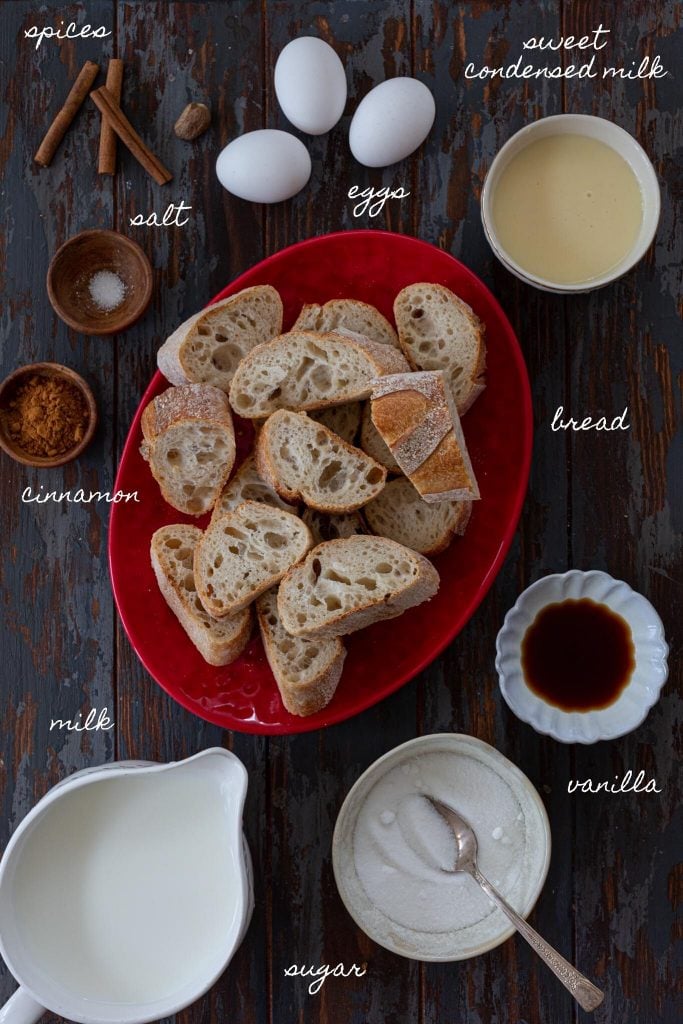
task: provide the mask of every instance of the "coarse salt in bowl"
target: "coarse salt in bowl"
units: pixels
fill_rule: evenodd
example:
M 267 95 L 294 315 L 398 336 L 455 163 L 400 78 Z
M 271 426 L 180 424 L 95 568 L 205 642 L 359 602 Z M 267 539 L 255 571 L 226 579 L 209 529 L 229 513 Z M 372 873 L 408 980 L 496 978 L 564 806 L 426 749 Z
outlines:
M 339 893 L 353 919 L 370 938 L 396 954 L 421 961 L 446 962 L 468 959 L 494 948 L 513 934 L 515 929 L 466 873 L 443 871 L 452 855 L 442 820 L 416 807 L 423 795 L 433 796 L 454 808 L 467 819 L 478 837 L 480 869 L 524 918 L 531 912 L 545 880 L 549 864 L 551 840 L 548 819 L 538 793 L 521 771 L 494 748 L 471 736 L 459 734 L 434 734 L 409 741 L 381 757 L 359 778 L 347 796 L 338 817 L 333 840 L 333 867 Z

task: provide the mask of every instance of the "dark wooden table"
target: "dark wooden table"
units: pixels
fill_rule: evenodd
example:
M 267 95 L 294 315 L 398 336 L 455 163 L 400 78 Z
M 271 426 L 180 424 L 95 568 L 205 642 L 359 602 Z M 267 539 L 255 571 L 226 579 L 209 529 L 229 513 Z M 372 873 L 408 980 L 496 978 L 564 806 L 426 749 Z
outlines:
M 103 418 L 95 443 L 77 464 L 41 474 L 1 458 L 1 626 L 0 757 L 1 845 L 47 788 L 77 769 L 118 758 L 177 759 L 218 743 L 234 749 L 251 773 L 245 825 L 255 865 L 257 907 L 247 938 L 222 980 L 178 1021 L 377 1024 L 559 1024 L 580 1017 L 570 998 L 519 939 L 469 963 L 429 966 L 400 959 L 376 946 L 355 928 L 337 896 L 329 856 L 335 816 L 350 785 L 377 756 L 419 733 L 462 730 L 492 743 L 526 772 L 543 796 L 551 822 L 554 848 L 549 878 L 531 920 L 545 936 L 607 991 L 598 1024 L 672 1024 L 681 1018 L 673 941 L 679 936 L 681 815 L 677 813 L 683 590 L 682 340 L 681 329 L 683 103 L 681 5 L 660 0 L 429 3 L 424 0 L 338 0 L 334 3 L 257 0 L 203 3 L 4 3 L 0 8 L 1 317 L 2 375 L 31 360 L 56 359 L 82 372 L 93 383 Z M 536 433 L 530 489 L 518 532 L 504 569 L 468 627 L 419 679 L 359 718 L 319 733 L 271 740 L 223 732 L 184 712 L 143 672 L 117 620 L 107 570 L 107 506 L 22 504 L 24 487 L 110 489 L 126 432 L 165 336 L 238 273 L 279 248 L 308 236 L 353 227 L 381 227 L 418 236 L 458 256 L 490 285 L 516 328 L 532 380 Z M 524 287 L 493 260 L 478 218 L 480 187 L 495 152 L 522 124 L 564 110 L 610 117 L 638 138 L 654 162 L 662 187 L 662 218 L 655 245 L 636 270 L 605 290 L 565 299 Z M 660 701 L 637 731 L 615 742 L 572 748 L 542 737 L 513 717 L 500 698 L 494 666 L 494 640 L 505 613 L 524 586 L 550 571 L 602 568 L 644 592 L 662 613 L 671 647 L 671 677 Z M 350 91 L 347 115 L 331 134 L 308 141 L 314 164 L 310 185 L 291 201 L 266 209 L 223 193 L 212 170 L 218 148 L 245 129 L 287 127 L 273 94 L 272 70 L 277 53 L 297 34 L 316 34 L 332 43 L 346 65 Z M 116 339 L 86 338 L 66 328 L 51 311 L 44 284 L 49 258 L 61 242 L 84 227 L 116 227 L 140 241 L 155 267 L 153 306 L 140 324 Z M 86 58 L 105 64 L 110 55 L 126 59 L 123 107 L 176 177 L 166 189 L 155 186 L 121 148 L 116 179 L 95 173 L 100 114 L 87 101 L 49 170 L 40 169 L 31 159 L 43 133 Z M 435 127 L 419 155 L 383 172 L 363 169 L 349 157 L 346 133 L 350 114 L 365 91 L 386 77 L 414 73 L 432 88 L 438 105 Z M 609 30 L 609 63 L 626 65 L 657 53 L 670 73 L 660 81 L 466 82 L 463 65 L 514 61 L 529 36 L 583 35 L 602 23 Z M 603 435 L 552 433 L 549 422 L 559 404 L 574 415 L 619 413 L 628 405 L 630 431 Z M 568 780 L 620 778 L 629 768 L 655 778 L 662 794 L 568 795 Z M 312 997 L 302 980 L 283 977 L 286 966 L 367 962 L 363 980 L 330 980 Z M 353 184 L 409 188 L 410 199 L 388 202 L 380 218 L 353 218 L 347 192 Z M 193 147 L 174 138 L 171 125 L 189 99 L 206 100 L 214 111 L 213 129 Z M 105 40 L 30 41 L 23 31 L 62 20 L 110 28 Z M 51 720 L 107 706 L 117 726 L 110 733 L 50 730 Z M 182 200 L 194 207 L 183 228 L 129 228 L 129 219 Z M 10 996 L 15 982 L 1 966 L 0 997 Z

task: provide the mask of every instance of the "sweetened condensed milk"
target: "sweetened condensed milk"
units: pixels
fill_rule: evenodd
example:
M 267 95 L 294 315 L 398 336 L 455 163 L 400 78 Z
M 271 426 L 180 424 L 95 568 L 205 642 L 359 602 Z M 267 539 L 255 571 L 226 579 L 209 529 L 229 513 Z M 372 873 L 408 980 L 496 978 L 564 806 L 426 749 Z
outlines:
M 493 220 L 499 241 L 508 256 L 524 271 L 551 283 L 566 284 L 588 283 L 610 272 L 631 251 L 639 236 L 643 217 L 642 195 L 638 179 L 627 161 L 608 145 L 589 136 L 567 133 L 542 137 L 514 155 L 501 172 L 492 199 Z

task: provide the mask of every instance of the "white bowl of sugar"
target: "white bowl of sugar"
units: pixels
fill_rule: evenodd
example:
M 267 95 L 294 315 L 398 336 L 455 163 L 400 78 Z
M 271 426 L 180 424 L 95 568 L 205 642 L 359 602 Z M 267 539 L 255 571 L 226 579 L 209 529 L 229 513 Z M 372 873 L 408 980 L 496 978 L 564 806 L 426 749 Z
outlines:
M 469 821 L 478 836 L 480 868 L 522 917 L 530 914 L 544 884 L 550 861 L 551 839 L 547 816 L 539 795 L 523 773 L 493 747 L 473 737 L 461 734 L 435 734 L 416 738 L 392 750 L 371 765 L 350 790 L 338 816 L 333 839 L 333 867 L 339 893 L 353 919 L 370 938 L 396 954 L 421 961 L 446 962 L 463 960 L 485 953 L 510 937 L 515 930 L 467 874 L 445 871 L 442 822 L 435 810 L 436 822 L 424 815 L 425 794 L 449 804 Z

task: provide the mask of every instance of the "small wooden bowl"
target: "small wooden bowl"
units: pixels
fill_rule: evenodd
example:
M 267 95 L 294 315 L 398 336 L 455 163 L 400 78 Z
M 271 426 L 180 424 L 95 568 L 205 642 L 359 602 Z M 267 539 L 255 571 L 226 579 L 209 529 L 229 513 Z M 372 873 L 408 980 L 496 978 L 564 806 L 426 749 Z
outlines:
M 86 335 L 110 335 L 124 331 L 141 317 L 151 301 L 153 285 L 152 268 L 146 255 L 137 243 L 116 231 L 100 229 L 94 229 L 79 233 L 63 244 L 52 257 L 47 276 L 47 289 L 50 301 L 57 315 L 72 328 Z M 104 310 L 97 305 L 91 295 L 89 285 L 91 278 L 100 271 L 109 271 L 118 275 L 125 287 L 125 294 L 121 303 L 113 310 Z
M 21 464 L 39 468 L 50 468 L 60 466 L 80 456 L 90 443 L 94 435 L 98 418 L 95 398 L 87 382 L 77 373 L 64 365 L 48 362 L 43 362 L 23 366 L 12 372 L 0 385 L 0 446 L 8 455 Z M 8 431 L 5 413 L 18 387 L 35 375 L 61 378 L 76 386 L 84 398 L 88 412 L 88 421 L 83 438 L 72 448 L 56 456 L 50 457 L 39 457 L 29 454 L 19 447 Z

